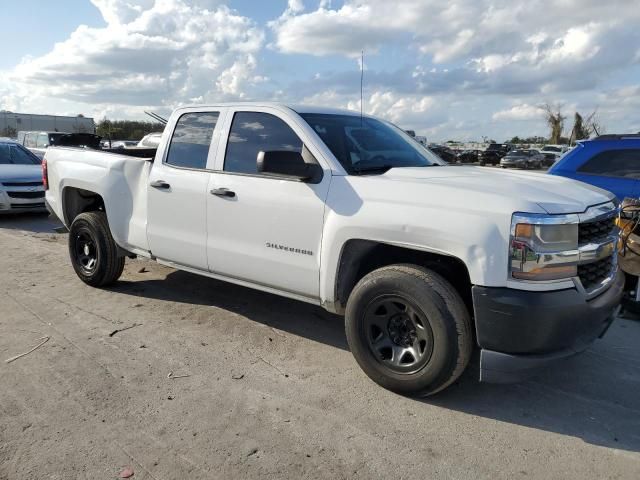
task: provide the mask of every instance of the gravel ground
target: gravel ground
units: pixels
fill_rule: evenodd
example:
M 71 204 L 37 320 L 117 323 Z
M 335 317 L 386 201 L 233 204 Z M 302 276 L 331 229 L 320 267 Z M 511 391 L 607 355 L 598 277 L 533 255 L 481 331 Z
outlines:
M 373 384 L 357 367 L 346 346 L 341 318 L 309 305 L 166 268 L 147 261 L 128 261 L 124 275 L 115 287 L 103 291 L 87 287 L 77 279 L 67 259 L 66 234 L 52 233 L 56 223 L 42 216 L 0 218 L 0 479 L 115 479 L 124 467 L 131 466 L 137 479 L 256 478 L 443 479 L 515 478 L 640 479 L 640 322 L 620 319 L 589 351 L 525 383 L 507 386 L 478 384 L 476 362 L 458 383 L 434 398 L 419 400 L 400 397 Z M 7 364 L 4 360 L 35 347 L 44 335 L 51 339 L 32 353 Z

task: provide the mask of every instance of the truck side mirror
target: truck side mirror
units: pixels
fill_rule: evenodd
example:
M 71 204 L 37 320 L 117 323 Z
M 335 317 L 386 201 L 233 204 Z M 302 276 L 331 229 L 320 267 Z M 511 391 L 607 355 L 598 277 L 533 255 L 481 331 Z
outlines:
M 311 153 L 303 146 L 303 152 L 284 150 L 260 151 L 257 156 L 257 171 L 260 173 L 285 176 L 311 183 L 319 183 L 322 177 L 322 170 Z

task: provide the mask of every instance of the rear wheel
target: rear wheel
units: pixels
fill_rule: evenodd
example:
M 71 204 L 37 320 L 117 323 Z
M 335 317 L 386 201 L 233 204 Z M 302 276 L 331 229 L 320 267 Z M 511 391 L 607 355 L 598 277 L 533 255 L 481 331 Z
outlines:
M 118 249 L 111 235 L 105 212 L 97 211 L 82 213 L 75 218 L 70 228 L 69 235 L 69 253 L 74 270 L 80 279 L 89 285 L 96 287 L 106 286 L 115 282 L 122 274 L 125 262 L 124 256 L 118 255 Z
M 348 343 L 358 364 L 373 381 L 388 389 L 403 394 L 425 396 L 433 394 L 445 388 L 457 379 L 467 366 L 472 350 L 472 338 L 470 317 L 464 303 L 455 289 L 443 278 L 431 270 L 411 265 L 393 265 L 376 270 L 367 275 L 357 284 L 348 300 L 346 314 L 346 331 Z

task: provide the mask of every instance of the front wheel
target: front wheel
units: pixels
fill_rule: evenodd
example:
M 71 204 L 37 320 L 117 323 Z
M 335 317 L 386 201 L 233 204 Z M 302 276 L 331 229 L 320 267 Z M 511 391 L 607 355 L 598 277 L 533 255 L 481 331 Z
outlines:
M 115 282 L 122 274 L 125 262 L 124 256 L 119 255 L 117 247 L 111 235 L 105 212 L 93 211 L 82 213 L 75 218 L 70 228 L 69 235 L 69 253 L 74 270 L 80 279 L 87 284 L 96 287 L 106 286 Z
M 445 388 L 456 380 L 466 368 L 472 351 L 471 321 L 465 305 L 457 291 L 443 278 L 431 270 L 413 265 L 391 265 L 371 272 L 357 284 L 349 298 L 346 311 L 346 336 L 353 355 L 360 366 L 371 379 L 385 388 L 403 394 L 421 396 L 431 395 Z

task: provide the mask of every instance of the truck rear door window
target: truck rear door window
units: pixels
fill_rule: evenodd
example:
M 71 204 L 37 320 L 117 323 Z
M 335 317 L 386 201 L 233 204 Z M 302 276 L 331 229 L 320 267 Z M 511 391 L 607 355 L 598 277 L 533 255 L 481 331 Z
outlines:
M 181 116 L 178 121 L 169 145 L 169 149 L 165 163 L 178 167 L 197 169 L 205 169 L 206 167 L 209 149 L 214 130 L 219 116 L 219 112 L 196 112 L 192 113 L 186 113 Z
M 590 159 L 578 169 L 578 172 L 613 177 L 625 177 L 640 178 L 640 149 L 626 149 L 622 150 L 611 150 L 598 153 Z
M 271 114 L 256 112 L 237 112 L 234 116 L 227 145 L 224 166 L 224 171 L 253 174 L 257 174 L 257 156 L 260 151 L 278 151 L 285 150 L 301 152 L 303 143 L 291 128 L 281 119 Z

